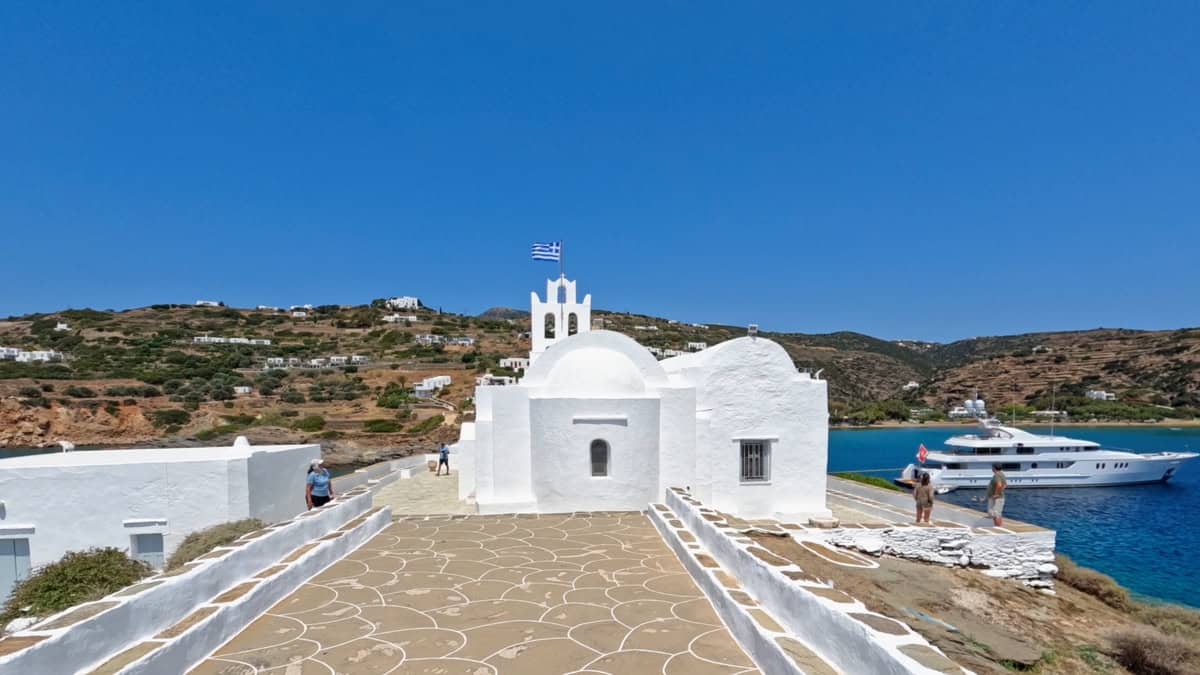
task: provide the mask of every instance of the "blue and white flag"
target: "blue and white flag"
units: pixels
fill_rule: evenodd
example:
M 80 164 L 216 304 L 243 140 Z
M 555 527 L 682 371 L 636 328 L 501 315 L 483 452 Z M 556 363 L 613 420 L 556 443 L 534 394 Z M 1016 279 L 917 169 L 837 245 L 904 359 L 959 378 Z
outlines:
M 532 260 L 538 260 L 553 261 L 557 262 L 561 260 L 561 249 L 562 241 L 545 243 L 535 242 L 532 246 Z

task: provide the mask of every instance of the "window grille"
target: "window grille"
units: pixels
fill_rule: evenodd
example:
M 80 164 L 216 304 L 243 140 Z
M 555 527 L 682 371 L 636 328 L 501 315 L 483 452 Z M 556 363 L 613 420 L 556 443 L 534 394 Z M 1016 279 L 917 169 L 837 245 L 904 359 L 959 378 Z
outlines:
M 769 445 L 763 441 L 741 441 L 741 480 L 746 482 L 765 481 L 769 479 Z

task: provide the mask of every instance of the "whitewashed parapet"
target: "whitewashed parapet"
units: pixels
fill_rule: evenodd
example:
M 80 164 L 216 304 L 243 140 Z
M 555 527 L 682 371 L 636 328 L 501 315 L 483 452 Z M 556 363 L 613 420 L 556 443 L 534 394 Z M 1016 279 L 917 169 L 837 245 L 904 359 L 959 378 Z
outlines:
M 842 528 L 819 531 L 828 543 L 874 555 L 882 554 L 946 565 L 985 568 L 990 576 L 1039 581 L 1030 585 L 1051 586 L 1055 568 L 1055 532 L 1051 530 L 1011 533 L 975 532 L 969 528 L 896 526 L 876 529 Z
M 91 604 L 104 609 L 95 615 L 58 629 L 40 629 L 39 626 L 52 626 L 59 619 L 86 606 L 79 606 L 50 617 L 31 628 L 13 636 L 41 640 L 26 648 L 0 657 L 0 673 L 72 673 L 96 666 L 126 647 L 148 638 L 181 620 L 201 604 L 274 563 L 303 544 L 332 532 L 369 509 L 372 502 L 371 494 L 364 492 L 354 495 L 345 495 L 324 508 L 306 512 L 289 521 L 272 526 L 265 534 L 236 542 L 192 562 L 186 572 L 170 575 L 162 574 L 144 581 L 139 592 L 126 595 L 130 588 Z
M 944 655 L 921 636 L 900 623 L 871 611 L 859 601 L 837 602 L 808 588 L 830 590 L 828 586 L 789 577 L 786 572 L 803 574 L 798 565 L 773 566 L 748 551 L 755 545 L 739 543 L 700 513 L 700 502 L 669 489 L 666 494 L 666 503 L 720 565 L 727 570 L 790 632 L 807 644 L 820 645 L 823 658 L 845 673 L 871 673 L 875 675 L 933 675 L 950 671 L 930 668 L 913 658 L 909 653 L 927 654 L 937 660 L 948 661 Z M 896 626 L 900 635 L 875 630 L 853 615 L 872 618 L 879 623 Z

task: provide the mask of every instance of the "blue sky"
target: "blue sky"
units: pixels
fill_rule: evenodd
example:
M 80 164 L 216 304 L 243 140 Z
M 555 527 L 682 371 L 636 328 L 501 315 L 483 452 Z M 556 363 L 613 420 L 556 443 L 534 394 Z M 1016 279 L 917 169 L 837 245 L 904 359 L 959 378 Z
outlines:
M 555 266 L 528 261 L 530 241 L 562 238 L 569 272 L 602 308 L 801 332 L 855 330 L 887 338 L 953 339 L 981 335 L 1105 326 L 1160 328 L 1200 324 L 1200 6 L 1194 3 L 494 3 L 240 2 L 0 3 L 0 279 L 0 315 L 74 307 L 119 308 L 214 297 L 235 305 L 356 302 L 407 293 L 448 310 L 475 313 L 495 304 L 522 307 Z

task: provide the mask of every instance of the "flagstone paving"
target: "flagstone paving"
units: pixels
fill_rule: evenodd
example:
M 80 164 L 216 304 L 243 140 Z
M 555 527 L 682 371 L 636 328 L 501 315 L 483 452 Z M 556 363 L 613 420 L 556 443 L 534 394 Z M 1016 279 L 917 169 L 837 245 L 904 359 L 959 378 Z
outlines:
M 326 569 L 268 611 L 191 672 L 196 675 L 296 675 L 340 673 L 506 675 L 611 674 L 714 675 L 758 672 L 718 619 L 708 602 L 642 513 L 599 513 L 595 514 L 413 517 L 400 519 L 350 555 Z
M 451 474 L 438 476 L 421 466 L 413 470 L 411 478 L 397 480 L 378 489 L 373 495 L 374 506 L 386 505 L 391 507 L 393 515 L 416 514 L 468 514 L 477 512 L 474 504 L 458 500 L 458 473 L 455 469 Z

